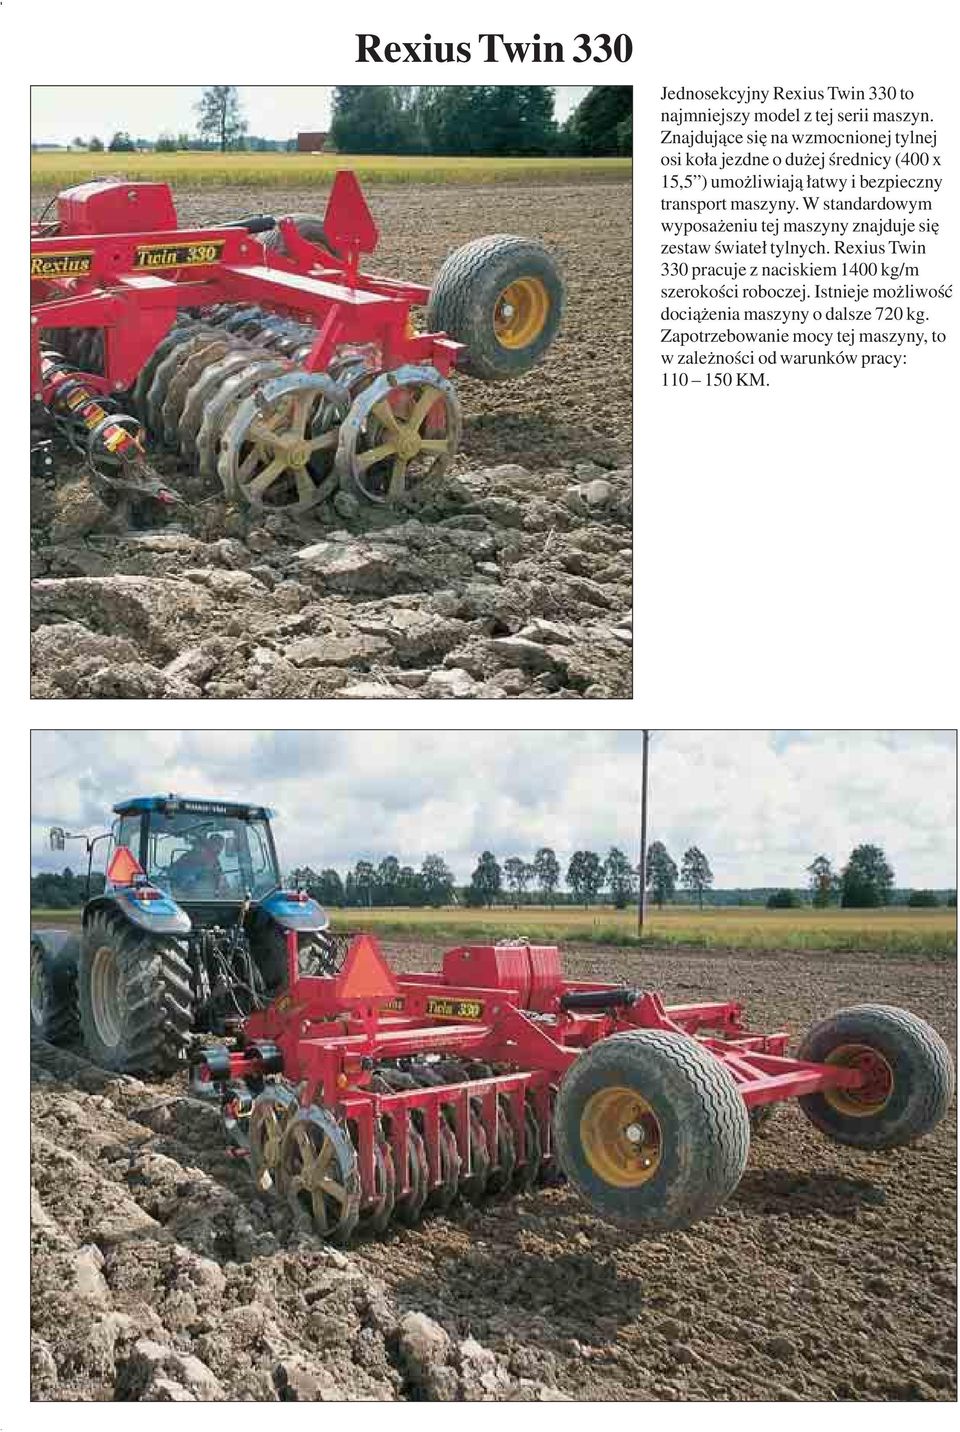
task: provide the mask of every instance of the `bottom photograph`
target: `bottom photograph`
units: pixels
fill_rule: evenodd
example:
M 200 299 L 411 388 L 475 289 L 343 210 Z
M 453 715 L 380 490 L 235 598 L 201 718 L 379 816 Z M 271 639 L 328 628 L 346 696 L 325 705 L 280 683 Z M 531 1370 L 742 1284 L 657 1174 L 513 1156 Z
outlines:
M 40 731 L 32 733 L 30 1010 L 31 1110 L 31 1399 L 38 1401 L 955 1401 L 956 732 L 950 731 Z

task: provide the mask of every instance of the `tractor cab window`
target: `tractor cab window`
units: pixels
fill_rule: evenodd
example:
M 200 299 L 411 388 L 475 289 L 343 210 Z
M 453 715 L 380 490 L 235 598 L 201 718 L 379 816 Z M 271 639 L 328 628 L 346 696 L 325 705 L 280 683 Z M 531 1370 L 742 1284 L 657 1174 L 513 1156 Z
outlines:
M 149 877 L 178 900 L 240 900 L 248 893 L 254 898 L 262 898 L 279 884 L 271 843 L 265 821 L 244 819 L 235 816 L 156 811 L 150 814 L 147 867 Z
M 107 859 L 109 864 L 110 857 L 118 847 L 127 847 L 138 862 L 141 858 L 141 812 L 137 812 L 119 817 L 114 823 L 112 829 L 112 841 Z

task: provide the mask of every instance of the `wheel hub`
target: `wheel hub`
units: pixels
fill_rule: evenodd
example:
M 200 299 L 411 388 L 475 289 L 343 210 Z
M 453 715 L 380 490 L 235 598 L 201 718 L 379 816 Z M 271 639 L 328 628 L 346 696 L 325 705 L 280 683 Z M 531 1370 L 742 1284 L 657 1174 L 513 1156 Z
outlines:
M 397 455 L 402 459 L 409 460 L 416 456 L 421 448 L 420 433 L 408 427 L 402 427 L 397 433 L 395 443 Z
M 537 339 L 546 325 L 550 310 L 550 299 L 545 285 L 541 279 L 533 277 L 518 278 L 501 292 L 496 301 L 494 313 L 494 328 L 497 339 L 503 347 L 511 349 L 524 348 Z
M 597 1090 L 585 1103 L 580 1120 L 580 1138 L 584 1154 L 593 1171 L 607 1183 L 620 1188 L 640 1187 L 656 1174 L 661 1159 L 662 1137 L 659 1122 L 651 1106 L 637 1091 L 620 1086 Z
M 856 1070 L 861 1074 L 861 1084 L 851 1087 L 836 1087 L 823 1090 L 823 1096 L 827 1103 L 839 1113 L 850 1117 L 865 1118 L 879 1114 L 889 1101 L 894 1089 L 893 1069 L 882 1053 L 867 1045 L 850 1044 L 838 1047 L 826 1057 L 825 1063 Z

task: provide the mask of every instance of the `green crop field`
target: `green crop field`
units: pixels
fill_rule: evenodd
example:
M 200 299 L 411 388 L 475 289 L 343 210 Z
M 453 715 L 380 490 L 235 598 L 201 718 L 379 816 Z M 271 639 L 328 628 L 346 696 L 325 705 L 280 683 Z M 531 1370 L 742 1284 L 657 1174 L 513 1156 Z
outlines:
M 684 945 L 707 949 L 808 950 L 830 952 L 861 951 L 939 957 L 956 954 L 956 911 L 951 909 L 917 910 L 901 907 L 862 911 L 833 909 L 822 911 L 806 908 L 780 911 L 754 907 L 717 907 L 700 912 L 687 906 L 649 911 L 645 938 L 652 944 Z M 636 912 L 602 907 L 589 909 L 525 906 L 520 909 L 499 906 L 488 911 L 465 909 L 416 910 L 404 909 L 352 909 L 332 911 L 333 926 L 343 929 L 368 928 L 383 935 L 432 941 L 476 941 L 523 936 L 542 943 L 588 943 L 622 945 L 636 942 Z M 40 923 L 73 925 L 78 912 L 35 910 L 32 915 Z
M 32 153 L 31 172 L 33 186 L 58 189 L 100 176 L 167 181 L 175 186 L 227 185 L 290 188 L 329 183 L 337 169 L 351 168 L 362 182 L 405 183 L 449 183 L 554 182 L 602 180 L 630 180 L 630 158 L 496 158 L 275 153 L 91 153 L 79 152 Z

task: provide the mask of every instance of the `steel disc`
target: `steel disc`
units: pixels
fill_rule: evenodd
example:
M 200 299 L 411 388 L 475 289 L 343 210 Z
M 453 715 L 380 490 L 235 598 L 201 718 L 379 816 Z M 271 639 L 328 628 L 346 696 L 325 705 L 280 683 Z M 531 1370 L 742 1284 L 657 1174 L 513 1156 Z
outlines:
M 454 1132 L 446 1118 L 441 1117 L 439 1128 L 439 1137 L 441 1184 L 430 1191 L 427 1202 L 428 1207 L 445 1213 L 451 1207 L 459 1192 L 461 1161 Z
M 205 402 L 203 416 L 196 440 L 196 446 L 201 476 L 212 477 L 217 476 L 217 459 L 221 434 L 226 422 L 239 402 L 262 383 L 282 373 L 290 371 L 290 365 L 286 361 L 270 356 L 265 356 L 249 362 L 241 369 L 225 379 Z
M 408 1193 L 397 1199 L 395 1207 L 396 1218 L 407 1226 L 415 1225 L 420 1217 L 429 1192 L 429 1169 L 425 1145 L 419 1132 L 411 1122 L 408 1127 L 407 1149 L 410 1187 Z
M 312 1105 L 293 1115 L 282 1136 L 277 1177 L 278 1186 L 296 1214 L 308 1216 L 316 1233 L 331 1243 L 344 1243 L 350 1238 L 359 1218 L 361 1187 L 355 1150 L 345 1130 L 326 1109 Z
M 221 359 L 230 348 L 230 340 L 223 336 L 214 339 L 198 340 L 198 345 L 181 363 L 178 370 L 169 383 L 160 416 L 164 443 L 169 447 L 178 447 L 179 422 L 188 392 L 201 374 L 209 366 Z
M 223 380 L 250 365 L 252 361 L 269 355 L 256 349 L 251 349 L 242 341 L 231 336 L 229 340 L 230 346 L 222 359 L 204 369 L 187 393 L 179 423 L 180 450 L 183 458 L 194 458 L 197 451 L 197 439 L 204 417 L 205 404 L 214 394 Z
M 514 1184 L 518 1191 L 527 1191 L 535 1186 L 540 1172 L 542 1157 L 542 1140 L 539 1122 L 531 1103 L 527 1101 L 525 1105 L 525 1139 L 524 1162 L 517 1166 L 514 1178 Z
M 409 492 L 436 482 L 449 467 L 458 449 L 462 422 L 459 403 L 452 385 L 432 367 L 408 365 L 377 377 L 358 394 L 341 426 L 337 470 L 341 487 L 370 502 L 381 505 L 400 501 Z
M 143 418 L 145 417 L 147 396 L 157 367 L 176 345 L 182 342 L 187 335 L 201 326 L 197 321 L 184 321 L 179 315 L 172 328 L 147 358 L 136 379 L 133 390 L 133 395 L 136 411 Z
M 256 508 L 297 514 L 309 510 L 332 491 L 336 484 L 332 466 L 339 436 L 336 427 L 316 433 L 312 425 L 318 402 L 342 403 L 342 393 L 327 375 L 294 371 L 272 380 L 244 399 L 222 429 L 217 468 L 227 496 Z
M 471 1174 L 461 1179 L 461 1192 L 468 1201 L 478 1204 L 484 1196 L 491 1165 L 487 1137 L 484 1127 L 477 1111 L 471 1107 L 470 1127 Z
M 274 1187 L 279 1163 L 282 1140 L 287 1124 L 298 1108 L 296 1093 L 286 1085 L 270 1085 L 255 1098 L 251 1111 L 248 1134 L 250 1150 L 250 1171 L 258 1191 L 265 1192 Z
M 172 346 L 165 356 L 156 366 L 146 397 L 144 406 L 146 426 L 151 433 L 159 437 L 162 431 L 161 410 L 170 382 L 178 370 L 181 363 L 194 351 L 196 346 L 217 336 L 217 330 L 198 325 L 191 333 L 184 333 L 180 341 Z
M 375 1234 L 381 1234 L 388 1228 L 395 1207 L 396 1177 L 392 1153 L 388 1142 L 381 1133 L 375 1138 L 374 1153 L 376 1192 L 376 1202 L 361 1213 L 361 1225 Z
M 505 1192 L 510 1188 L 516 1167 L 516 1144 L 510 1116 L 510 1102 L 501 1096 L 498 1100 L 497 1142 L 497 1163 L 487 1179 L 487 1193 L 493 1195 Z

